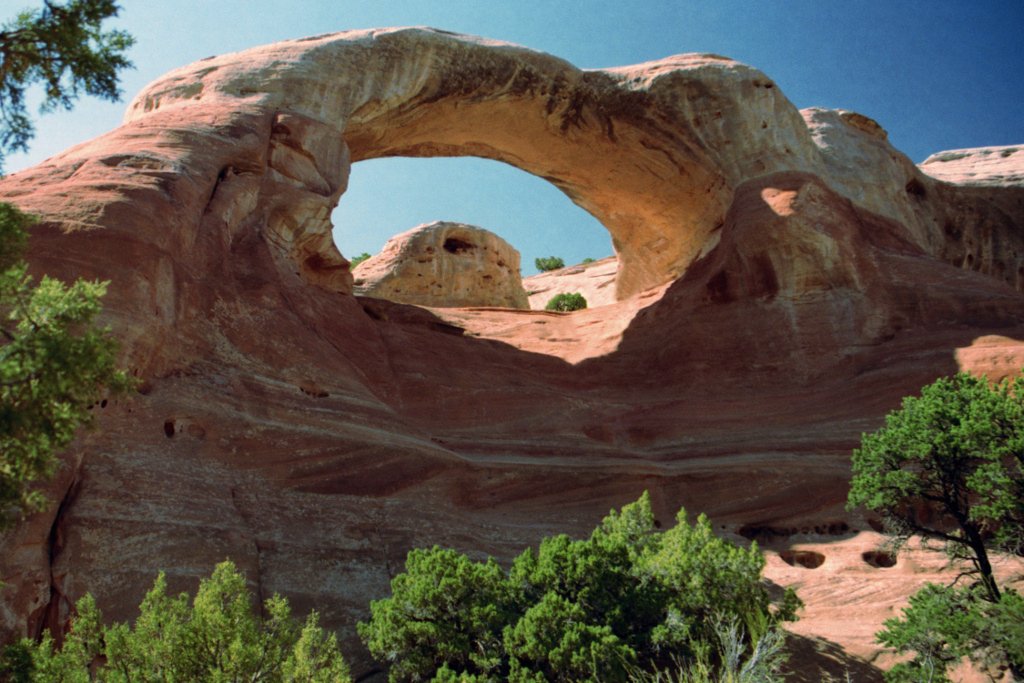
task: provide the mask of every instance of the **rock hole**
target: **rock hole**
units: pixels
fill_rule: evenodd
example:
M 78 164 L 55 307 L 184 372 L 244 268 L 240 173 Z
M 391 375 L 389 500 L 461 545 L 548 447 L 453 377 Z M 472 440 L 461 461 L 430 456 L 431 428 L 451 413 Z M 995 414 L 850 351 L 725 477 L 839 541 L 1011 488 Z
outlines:
M 175 434 L 175 422 L 173 419 L 169 419 L 164 422 L 163 428 L 166 438 L 173 438 Z
M 926 195 L 926 188 L 917 178 L 913 178 L 906 184 L 905 189 L 908 194 L 920 198 L 924 198 Z
M 718 273 L 708 280 L 706 286 L 708 299 L 714 303 L 728 303 L 734 299 L 729 290 L 729 281 L 728 274 L 723 270 Z
M 753 265 L 753 274 L 756 282 L 757 294 L 762 297 L 773 298 L 778 294 L 780 288 L 774 265 L 769 256 L 761 254 L 755 257 Z
M 443 244 L 443 248 L 450 253 L 455 254 L 459 254 L 474 249 L 474 245 L 464 240 L 452 237 L 446 239 Z
M 840 520 L 838 521 L 826 521 L 814 527 L 814 532 L 819 535 L 839 536 L 849 532 L 849 525 L 845 522 Z
M 314 398 L 324 398 L 329 397 L 330 393 L 323 389 L 313 382 L 305 382 L 297 386 L 303 394 L 304 394 Z
M 825 560 L 825 555 L 814 551 L 799 551 L 787 550 L 780 552 L 780 557 L 783 561 L 792 566 L 799 566 L 810 569 L 815 569 L 821 566 Z
M 108 399 L 105 398 L 100 401 L 100 407 L 103 408 L 107 407 L 108 403 Z
M 880 550 L 866 551 L 861 555 L 864 562 L 873 567 L 880 568 L 890 568 L 896 565 L 896 557 L 891 553 Z

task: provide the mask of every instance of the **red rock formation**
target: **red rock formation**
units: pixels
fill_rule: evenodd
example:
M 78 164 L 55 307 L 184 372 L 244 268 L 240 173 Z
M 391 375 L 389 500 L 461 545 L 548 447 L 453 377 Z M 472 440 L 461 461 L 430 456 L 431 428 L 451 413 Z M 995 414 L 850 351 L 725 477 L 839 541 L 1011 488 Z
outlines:
M 587 532 L 607 510 L 649 491 L 661 519 L 680 507 L 707 512 L 723 530 L 764 536 L 787 555 L 771 556 L 770 577 L 802 584 L 809 609 L 799 632 L 824 635 L 862 657 L 876 652 L 870 638 L 895 596 L 908 594 L 921 573 L 828 558 L 872 551 L 865 521 L 844 511 L 850 449 L 906 394 L 961 366 L 1006 373 L 1024 338 L 1021 267 L 1024 191 L 1017 185 L 959 186 L 929 178 L 889 146 L 879 125 L 851 112 L 796 111 L 766 75 L 721 57 L 690 55 L 617 70 L 588 72 L 524 48 L 421 29 L 357 32 L 284 43 L 195 63 L 162 78 L 135 99 L 123 127 L 0 182 L 0 198 L 43 216 L 30 241 L 35 272 L 112 280 L 104 312 L 142 384 L 138 395 L 100 407 L 100 429 L 79 440 L 50 488 L 55 504 L 4 539 L 0 624 L 7 635 L 63 625 L 72 600 L 91 590 L 108 616 L 125 620 L 161 568 L 174 590 L 190 587 L 224 557 L 235 559 L 261 595 L 281 591 L 302 610 L 315 606 L 348 640 L 357 671 L 368 667 L 354 640 L 354 627 L 412 547 L 437 543 L 505 558 L 549 532 Z M 469 154 L 501 159 L 549 179 L 609 227 L 619 256 L 618 303 L 565 315 L 526 311 L 430 310 L 352 296 L 349 266 L 330 241 L 330 211 L 345 188 L 350 161 L 383 156 Z M 798 553 L 820 553 L 824 563 L 811 570 Z

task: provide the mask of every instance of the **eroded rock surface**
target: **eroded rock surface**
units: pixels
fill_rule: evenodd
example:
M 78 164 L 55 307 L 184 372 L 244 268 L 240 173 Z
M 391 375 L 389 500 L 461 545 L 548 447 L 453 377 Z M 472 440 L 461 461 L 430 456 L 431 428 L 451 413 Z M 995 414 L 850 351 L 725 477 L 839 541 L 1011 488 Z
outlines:
M 1024 355 L 1024 189 L 1014 182 L 958 183 L 929 176 L 890 146 L 880 125 L 851 111 L 796 110 L 763 72 L 718 56 L 689 54 L 631 67 L 588 71 L 526 48 L 427 29 L 381 29 L 291 41 L 200 61 L 164 76 L 135 98 L 121 128 L 0 181 L 0 198 L 42 216 L 29 245 L 33 272 L 111 280 L 103 316 L 121 341 L 124 362 L 142 381 L 138 395 L 97 408 L 100 429 L 79 439 L 49 490 L 56 504 L 6 537 L 0 559 L 0 628 L 8 635 L 63 627 L 73 600 L 90 590 L 110 619 L 128 619 L 158 571 L 167 569 L 171 591 L 190 589 L 224 557 L 235 559 L 261 596 L 282 592 L 300 612 L 316 606 L 327 625 L 340 629 L 357 673 L 372 670 L 353 633 L 370 600 L 385 594 L 408 549 L 436 543 L 506 559 L 551 532 L 588 533 L 606 512 L 650 490 L 657 516 L 668 520 L 679 507 L 707 512 L 719 529 L 869 528 L 865 519 L 845 511 L 850 451 L 901 399 L 936 377 L 964 367 L 999 377 Z M 331 243 L 330 216 L 356 161 L 393 155 L 496 158 L 548 179 L 609 228 L 618 260 L 614 302 L 566 316 L 526 310 L 430 309 L 354 296 L 348 264 Z M 781 584 L 798 578 L 809 607 L 800 632 L 827 634 L 839 663 L 878 653 L 870 638 L 885 610 L 870 595 L 903 595 L 914 577 L 854 561 L 833 562 L 828 535 L 778 549 L 768 575 Z M 859 681 L 878 673 L 860 659 Z M 960 176 L 978 178 L 964 156 Z
M 437 221 L 415 227 L 390 239 L 379 253 L 360 263 L 354 274 L 355 293 L 407 304 L 438 307 L 492 306 L 519 309 L 530 308 L 520 273 L 520 256 L 517 250 L 498 236 L 482 228 L 459 223 Z
M 944 151 L 929 156 L 921 165 L 922 170 L 931 176 L 957 184 L 1000 187 L 1011 186 L 1024 187 L 1024 145 L 990 147 Z

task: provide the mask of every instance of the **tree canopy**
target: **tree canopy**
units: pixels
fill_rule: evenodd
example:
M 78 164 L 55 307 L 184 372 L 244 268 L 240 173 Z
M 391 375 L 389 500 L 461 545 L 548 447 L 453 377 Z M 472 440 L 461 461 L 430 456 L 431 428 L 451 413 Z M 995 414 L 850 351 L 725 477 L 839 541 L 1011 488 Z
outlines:
M 63 5 L 51 0 L 44 0 L 42 8 L 23 11 L 0 27 L 0 171 L 2 171 L 6 154 L 13 151 L 26 151 L 35 130 L 26 108 L 26 89 L 35 84 L 43 86 L 44 98 L 40 109 L 44 112 L 59 108 L 70 109 L 81 93 L 113 101 L 119 99 L 118 72 L 132 65 L 124 54 L 135 42 L 128 33 L 118 30 L 103 30 L 102 22 L 117 15 L 119 8 L 116 0 L 71 0 Z
M 240 681 L 324 683 L 345 683 L 351 679 L 334 634 L 325 632 L 319 625 L 317 613 L 312 611 L 303 623 L 293 618 L 288 601 L 277 594 L 263 602 L 263 618 L 253 613 L 253 597 L 247 589 L 245 579 L 229 560 L 218 565 L 210 577 L 202 580 L 193 601 L 184 592 L 175 597 L 168 595 L 165 575 L 161 572 L 140 605 L 140 614 L 133 625 L 117 624 L 106 626 L 91 594 L 76 602 L 76 616 L 59 649 L 48 632 L 39 643 L 26 639 L 7 649 L 0 673 L 6 672 L 12 680 L 49 682 L 103 681 L 121 683 L 132 681 Z
M 90 408 L 107 393 L 127 389 L 130 379 L 114 365 L 116 345 L 107 331 L 93 325 L 107 284 L 79 280 L 69 286 L 47 276 L 34 286 L 23 257 L 32 218 L 7 204 L 0 204 L 0 529 L 42 504 L 43 496 L 29 488 L 33 482 L 50 476 L 56 466 L 56 453 L 68 445 L 78 428 L 91 422 Z M 44 88 L 43 110 L 70 108 L 81 93 L 117 100 L 117 71 L 131 66 L 123 54 L 134 42 L 124 31 L 102 31 L 102 22 L 119 11 L 114 0 L 72 0 L 64 5 L 45 0 L 42 9 L 27 10 L 0 26 L 0 172 L 7 152 L 26 149 L 34 130 L 25 108 L 25 89 L 39 82 Z
M 390 681 L 627 681 L 640 672 L 653 672 L 675 664 L 709 663 L 719 671 L 726 665 L 718 654 L 724 625 L 733 627 L 734 645 L 752 650 L 780 621 L 794 618 L 799 601 L 788 591 L 781 605 L 773 607 L 760 576 L 765 562 L 756 546 L 744 550 L 717 538 L 703 514 L 692 527 L 681 510 L 674 528 L 659 533 L 646 493 L 640 500 L 608 515 L 587 539 L 575 540 L 563 534 L 544 539 L 537 550 L 528 549 L 517 558 L 506 573 L 494 560 L 474 561 L 453 549 L 415 549 L 408 554 L 405 571 L 392 580 L 390 597 L 371 602 L 371 619 L 357 626 L 372 655 L 390 665 Z M 772 680 L 778 657 L 761 657 L 763 680 Z
M 535 259 L 535 265 L 538 270 L 542 272 L 546 272 L 560 269 L 565 267 L 564 259 L 554 256 L 549 256 L 547 257 L 539 257 Z
M 116 344 L 107 330 L 94 324 L 106 283 L 78 281 L 69 286 L 46 276 L 36 285 L 27 274 L 27 265 L 20 259 L 31 218 L 9 205 L 0 203 L 0 529 L 15 520 L 24 512 L 39 508 L 44 498 L 30 484 L 51 475 L 57 463 L 56 454 L 70 443 L 79 428 L 92 422 L 92 407 L 105 399 L 107 394 L 121 392 L 133 385 L 127 374 L 116 368 Z
M 919 397 L 906 397 L 901 408 L 887 415 L 883 429 L 865 436 L 853 455 L 853 476 L 848 501 L 850 507 L 862 506 L 881 515 L 888 531 L 901 541 L 915 534 L 941 542 L 951 558 L 964 564 L 963 576 L 974 580 L 968 586 L 927 586 L 912 598 L 902 617 L 888 621 L 878 640 L 900 651 L 917 653 L 913 661 L 896 667 L 889 677 L 894 680 L 915 680 L 921 676 L 936 676 L 931 680 L 944 680 L 946 666 L 965 655 L 984 662 L 1001 661 L 1019 676 L 1024 672 L 1024 628 L 1008 626 L 1024 615 L 1024 602 L 1016 592 L 999 586 L 992 570 L 991 552 L 1021 554 L 1024 543 L 1024 378 L 992 386 L 987 380 L 963 373 L 950 378 L 941 378 L 923 389 Z M 1005 626 L 997 639 L 992 633 Z

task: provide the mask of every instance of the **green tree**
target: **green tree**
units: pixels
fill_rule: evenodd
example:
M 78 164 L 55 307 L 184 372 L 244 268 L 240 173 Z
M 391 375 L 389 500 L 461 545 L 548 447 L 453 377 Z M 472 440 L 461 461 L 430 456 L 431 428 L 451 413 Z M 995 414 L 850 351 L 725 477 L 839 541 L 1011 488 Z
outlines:
M 293 618 L 287 600 L 276 595 L 264 601 L 262 619 L 253 613 L 253 599 L 242 576 L 230 561 L 218 564 L 210 578 L 203 580 L 190 606 L 188 595 L 168 596 L 165 576 L 161 573 L 141 604 L 135 625 L 117 624 L 106 627 L 92 597 L 88 594 L 76 603 L 76 615 L 60 649 L 47 632 L 39 644 L 26 639 L 6 652 L 6 672 L 15 680 L 46 682 L 105 681 L 123 683 L 134 681 L 244 681 L 334 683 L 352 680 L 333 635 L 320 628 L 315 611 L 302 623 Z
M 32 219 L 9 205 L 0 204 L 0 528 L 10 524 L 25 512 L 39 508 L 45 500 L 40 493 L 30 488 L 32 482 L 51 476 L 57 464 L 56 453 L 68 445 L 79 428 L 92 422 L 91 406 L 102 400 L 105 393 L 125 391 L 132 383 L 126 374 L 115 367 L 116 346 L 108 331 L 93 324 L 106 283 L 79 281 L 69 286 L 46 276 L 35 286 L 20 257 Z
M 56 464 L 55 453 L 67 445 L 79 427 L 90 422 L 89 408 L 106 392 L 128 387 L 128 378 L 114 368 L 115 345 L 107 332 L 93 325 L 106 284 L 80 281 L 68 286 L 48 277 L 33 287 L 22 257 L 32 219 L 9 205 L 0 204 L 0 529 L 44 502 L 40 494 L 29 489 L 32 482 L 51 476 Z M 131 65 L 122 54 L 134 41 L 122 31 L 101 31 L 102 21 L 117 14 L 118 6 L 110 0 L 73 0 L 64 6 L 47 0 L 41 10 L 27 10 L 0 27 L 0 172 L 7 152 L 26 149 L 34 130 L 25 108 L 25 88 L 40 82 L 44 87 L 43 111 L 70 107 L 81 93 L 112 99 L 118 98 L 117 71 Z
M 560 269 L 565 267 L 565 264 L 562 258 L 554 256 L 547 257 L 539 257 L 535 259 L 535 265 L 538 270 L 542 272 L 546 272 Z
M 498 670 L 501 664 L 502 627 L 508 622 L 512 603 L 502 570 L 492 559 L 482 563 L 473 561 L 457 551 L 435 547 L 431 549 L 413 549 L 406 558 L 406 571 L 392 579 L 392 598 L 371 602 L 372 621 L 358 624 L 358 631 L 375 657 L 391 665 L 391 680 L 415 680 L 445 664 L 458 671 L 488 673 Z
M 372 256 L 368 252 L 364 252 L 350 259 L 350 270 L 355 269 L 359 264 L 368 259 Z
M 717 650 L 719 626 L 725 621 L 736 626 L 736 642 L 754 649 L 761 636 L 778 633 L 779 621 L 793 619 L 799 602 L 790 590 L 781 605 L 773 606 L 760 576 L 765 562 L 755 546 L 743 550 L 716 538 L 703 515 L 691 526 L 681 511 L 675 527 L 663 533 L 658 531 L 646 493 L 638 501 L 610 514 L 587 539 L 574 540 L 564 534 L 544 539 L 537 550 L 525 550 L 506 573 L 491 560 L 476 562 L 453 550 L 411 550 L 403 573 L 393 579 L 391 597 L 371 602 L 371 619 L 357 627 L 373 656 L 391 665 L 390 681 L 513 681 L 518 683 L 557 681 L 625 681 L 675 663 L 705 663 L 711 671 L 720 671 L 726 662 Z M 777 678 L 766 668 L 764 681 Z
M 554 296 L 549 300 L 545 306 L 545 310 L 564 312 L 568 312 L 585 309 L 587 308 L 587 300 L 579 293 L 561 293 Z
M 912 598 L 902 618 L 888 621 L 878 640 L 902 652 L 916 652 L 915 660 L 889 674 L 895 680 L 906 680 L 906 676 L 934 676 L 933 680 L 944 680 L 946 666 L 966 655 L 978 661 L 1002 660 L 1020 678 L 1024 672 L 1024 635 L 1011 628 L 994 641 L 991 629 L 1010 623 L 1008 615 L 1020 614 L 1020 595 L 999 586 L 992 571 L 991 552 L 1020 553 L 1024 543 L 1024 379 L 992 386 L 987 380 L 962 373 L 950 378 L 942 378 L 922 389 L 920 397 L 906 397 L 900 409 L 887 415 L 883 429 L 865 436 L 853 455 L 853 476 L 848 501 L 849 507 L 863 506 L 879 514 L 899 544 L 914 534 L 940 542 L 948 554 L 965 568 L 961 576 L 973 579 L 974 584 L 963 588 L 927 586 Z
M 101 29 L 103 21 L 118 14 L 119 9 L 115 0 L 71 0 L 64 5 L 48 0 L 44 0 L 42 9 L 24 11 L 0 27 L 0 172 L 7 152 L 26 151 L 35 131 L 25 107 L 26 89 L 35 84 L 43 85 L 44 99 L 40 109 L 44 113 L 58 108 L 69 109 L 82 93 L 113 101 L 119 99 L 118 72 L 132 65 L 123 54 L 135 41 L 125 31 Z

